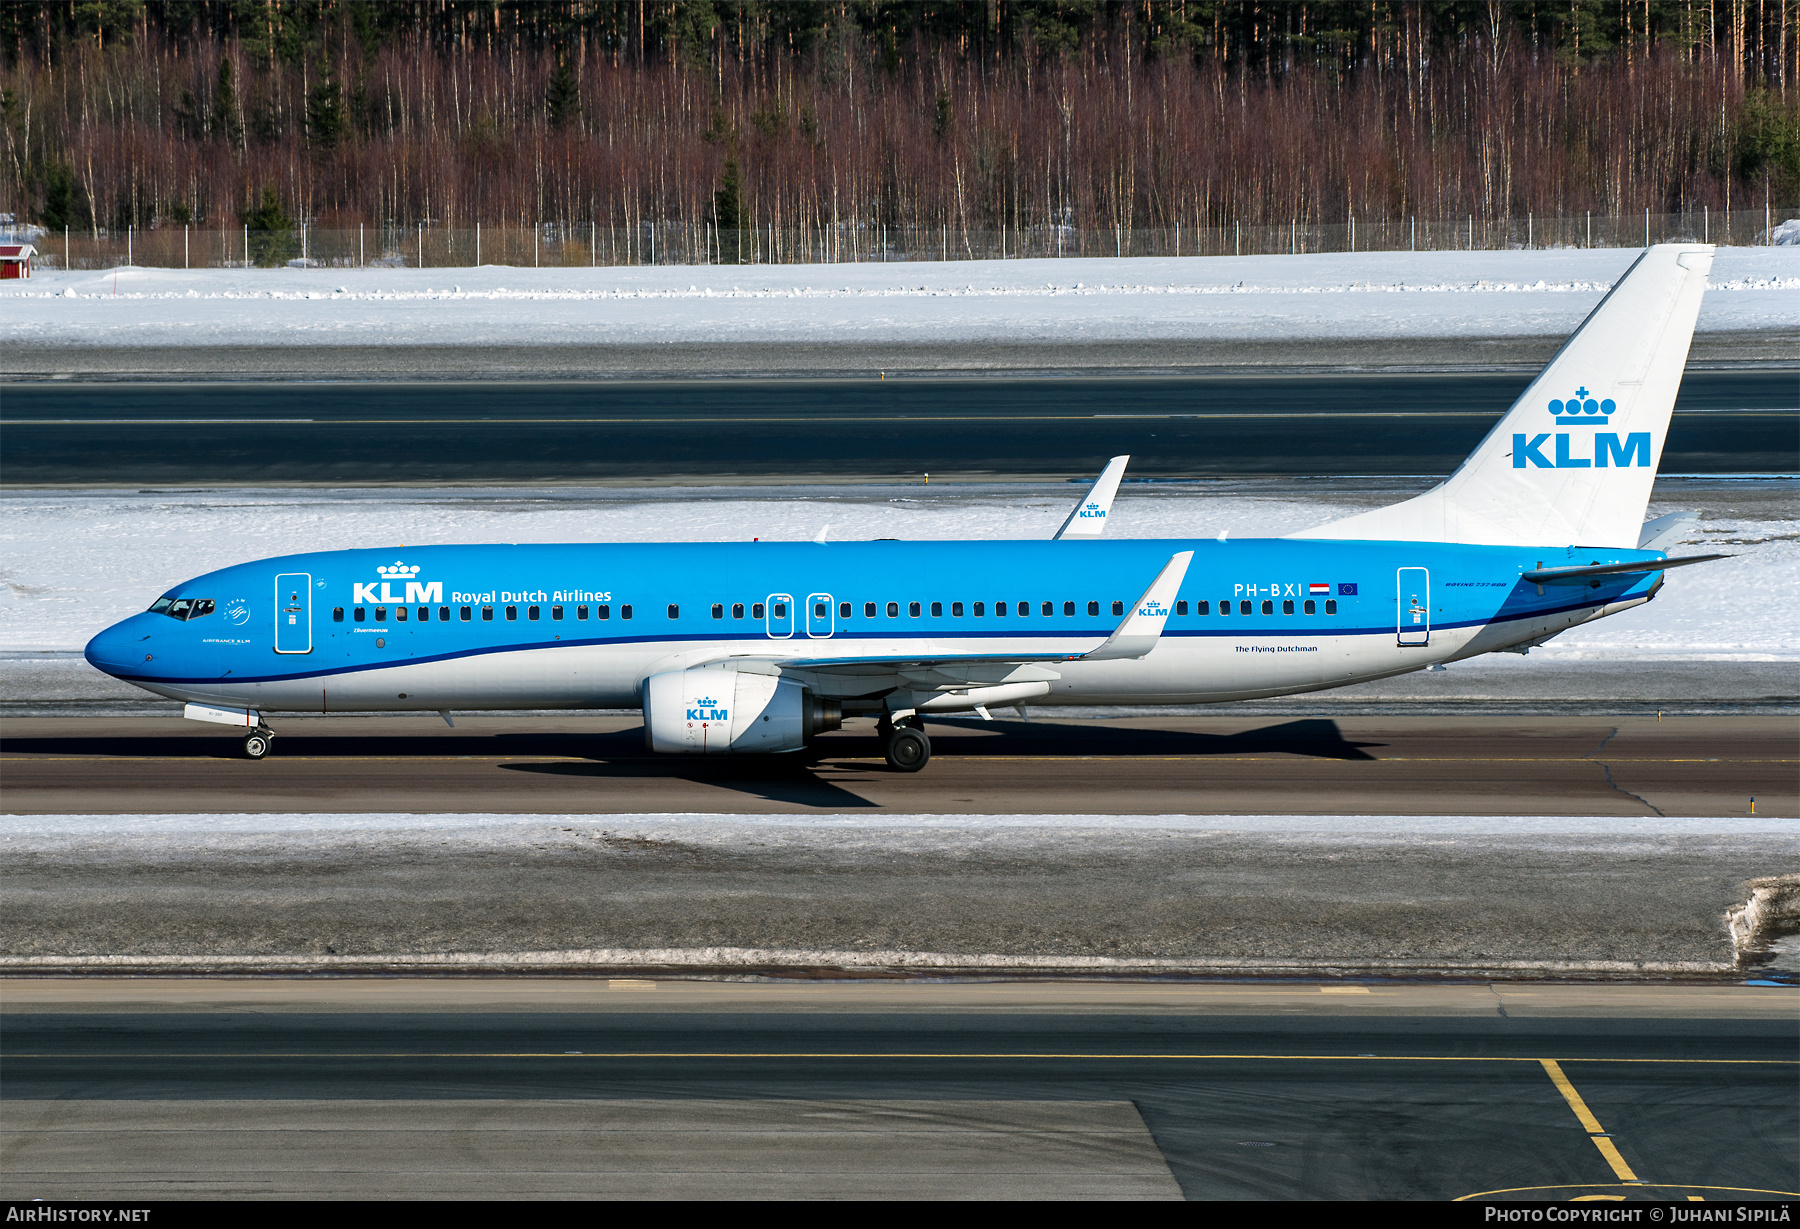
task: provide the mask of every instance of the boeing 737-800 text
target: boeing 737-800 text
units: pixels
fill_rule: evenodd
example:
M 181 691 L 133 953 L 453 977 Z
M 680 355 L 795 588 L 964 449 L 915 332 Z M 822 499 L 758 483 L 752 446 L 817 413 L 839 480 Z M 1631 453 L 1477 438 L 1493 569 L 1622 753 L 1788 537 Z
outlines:
M 1683 533 L 1685 517 L 1642 524 L 1713 254 L 1705 245 L 1658 245 L 1643 254 L 1453 476 L 1418 498 L 1281 539 L 1108 540 L 1099 535 L 1125 458 L 1118 458 L 1051 541 L 495 545 L 317 552 L 237 565 L 174 586 L 148 609 L 94 636 L 85 655 L 100 670 L 187 705 L 187 716 L 243 726 L 247 754 L 260 758 L 272 745 L 264 713 L 642 707 L 648 747 L 675 754 L 790 753 L 850 715 L 876 716 L 892 766 L 914 771 L 930 757 L 920 715 L 1024 704 L 1198 704 L 1328 689 L 1495 651 L 1522 651 L 1571 627 L 1650 602 L 1670 567 L 1719 556 L 1668 559 L 1662 548 Z

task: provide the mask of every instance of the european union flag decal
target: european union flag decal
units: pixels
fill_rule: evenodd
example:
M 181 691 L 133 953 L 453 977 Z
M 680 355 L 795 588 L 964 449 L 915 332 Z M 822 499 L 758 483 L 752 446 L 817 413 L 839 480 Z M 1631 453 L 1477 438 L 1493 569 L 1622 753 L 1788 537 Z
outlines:
M 1339 596 L 1357 596 L 1357 583 L 1351 582 L 1340 582 L 1337 587 Z

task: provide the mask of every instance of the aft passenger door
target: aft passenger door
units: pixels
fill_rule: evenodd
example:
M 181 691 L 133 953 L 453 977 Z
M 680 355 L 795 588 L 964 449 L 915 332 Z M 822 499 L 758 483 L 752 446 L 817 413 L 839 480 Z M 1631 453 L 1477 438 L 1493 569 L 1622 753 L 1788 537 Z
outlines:
M 1422 646 L 1430 644 L 1430 595 L 1428 569 L 1421 567 L 1408 567 L 1397 569 L 1397 644 L 1401 646 Z
M 279 654 L 304 654 L 312 652 L 310 606 L 312 585 L 310 574 L 279 574 L 275 580 L 276 615 L 275 624 L 274 651 Z

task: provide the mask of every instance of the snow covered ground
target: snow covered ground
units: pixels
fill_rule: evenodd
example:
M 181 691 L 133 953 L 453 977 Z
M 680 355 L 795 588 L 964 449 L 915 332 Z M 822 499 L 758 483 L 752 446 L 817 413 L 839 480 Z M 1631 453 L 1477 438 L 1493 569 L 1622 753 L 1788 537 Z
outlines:
M 322 543 L 344 548 L 478 542 L 807 540 L 828 525 L 831 539 L 1046 538 L 1054 532 L 1081 488 L 1055 491 L 1039 486 L 1020 490 L 896 487 L 663 490 L 581 489 L 434 492 L 391 489 L 15 492 L 0 499 L 0 651 L 69 651 L 182 580 L 244 560 L 315 549 Z M 1800 662 L 1800 515 L 1791 481 L 1709 485 L 1651 505 L 1650 515 L 1681 509 L 1737 508 L 1705 514 L 1695 541 L 1736 557 L 1670 574 L 1661 596 L 1648 606 L 1565 634 L 1531 656 L 1556 660 Z M 1272 481 L 1125 489 L 1114 508 L 1110 532 L 1131 537 L 1277 536 L 1335 519 L 1372 503 L 1354 483 Z M 1736 486 L 1745 496 L 1719 494 Z
M 0 283 L 0 343 L 89 347 L 131 346 L 646 345 L 706 342 L 912 343 L 1081 342 L 1172 340 L 1386 339 L 1557 335 L 1571 331 L 1638 254 L 1635 248 L 1192 258 L 1088 259 L 821 265 L 556 268 L 173 270 L 147 268 L 42 273 L 30 280 Z M 1800 248 L 1796 247 L 1720 248 L 1698 327 L 1704 333 L 1793 328 L 1800 319 Z

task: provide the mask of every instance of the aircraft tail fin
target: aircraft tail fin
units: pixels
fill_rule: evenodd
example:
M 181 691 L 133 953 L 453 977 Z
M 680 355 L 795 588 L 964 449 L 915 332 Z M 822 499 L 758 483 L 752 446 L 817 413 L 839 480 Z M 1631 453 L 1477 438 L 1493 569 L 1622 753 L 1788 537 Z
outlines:
M 1571 544 L 1636 547 L 1713 257 L 1711 245 L 1663 244 L 1648 248 L 1625 273 L 1477 448 L 1444 483 L 1413 499 L 1289 536 L 1310 539 L 1375 539 L 1511 545 Z

